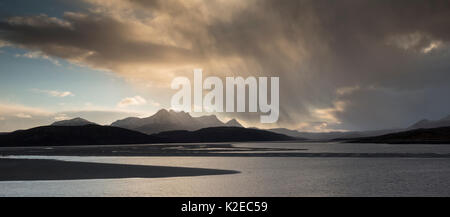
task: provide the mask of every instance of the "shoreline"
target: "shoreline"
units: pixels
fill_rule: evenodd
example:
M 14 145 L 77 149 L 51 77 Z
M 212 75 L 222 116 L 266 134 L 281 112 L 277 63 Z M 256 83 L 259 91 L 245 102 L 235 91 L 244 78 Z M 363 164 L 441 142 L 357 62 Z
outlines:
M 21 147 L 0 147 L 0 157 L 5 156 L 114 156 L 169 157 L 298 157 L 321 158 L 450 158 L 450 152 L 434 152 L 433 149 L 427 149 L 420 152 L 391 152 L 381 149 L 376 152 L 367 152 L 363 151 L 357 152 L 352 152 L 347 150 L 331 152 L 327 151 L 319 152 L 314 151 L 314 147 L 275 147 L 253 146 L 244 144 L 240 145 L 227 143 L 200 143 L 188 144 L 178 143 L 176 144 L 149 144 L 127 145 L 69 146 L 61 146 Z

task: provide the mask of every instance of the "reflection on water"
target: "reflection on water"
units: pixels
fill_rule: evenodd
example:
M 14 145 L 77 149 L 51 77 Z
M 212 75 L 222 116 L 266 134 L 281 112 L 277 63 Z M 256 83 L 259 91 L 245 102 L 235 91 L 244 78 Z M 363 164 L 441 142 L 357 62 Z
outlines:
M 450 153 L 450 145 L 416 144 L 406 145 L 408 144 L 371 144 L 363 143 L 365 144 L 349 143 L 339 143 L 332 142 L 328 143 L 238 143 L 233 146 L 240 147 L 248 147 L 253 148 L 258 147 L 260 148 L 265 147 L 269 147 L 273 149 L 282 149 L 286 148 L 293 149 L 302 149 L 307 151 L 295 151 L 293 152 L 312 153 L 431 153 L 446 154 Z
M 236 170 L 241 173 L 233 174 L 193 177 L 104 179 L 59 181 L 6 181 L 0 182 L 0 196 L 7 196 L 450 196 L 450 158 L 399 158 L 391 157 L 387 158 L 303 157 L 149 157 L 51 157 L 39 156 L 34 158 L 46 158 L 75 161 L 143 165 L 184 167 L 217 169 L 228 170 Z M 304 152 L 322 153 L 435 153 L 446 154 L 450 153 L 450 146 L 442 145 L 390 145 L 374 144 L 302 143 L 298 144 L 288 143 L 242 143 L 234 145 L 241 147 L 292 148 L 308 149 Z

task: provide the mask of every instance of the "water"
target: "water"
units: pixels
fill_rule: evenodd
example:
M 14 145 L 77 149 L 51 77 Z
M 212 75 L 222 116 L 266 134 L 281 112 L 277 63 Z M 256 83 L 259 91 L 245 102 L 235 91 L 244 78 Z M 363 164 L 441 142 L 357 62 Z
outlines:
M 60 156 L 32 156 L 32 158 L 59 159 L 58 160 L 143 165 L 170 166 L 192 167 L 231 170 L 236 170 L 240 172 L 236 174 L 183 177 L 153 178 L 93 179 L 87 180 L 29 181 L 0 181 L 0 196 L 450 196 L 450 158 L 377 158 L 293 157 L 92 157 Z M 312 143 L 240 143 L 233 145 L 242 147 L 301 148 L 309 149 L 302 152 L 324 153 L 439 153 L 443 154 L 450 153 L 450 145 L 400 145 L 366 144 Z M 19 158 L 31 158 L 29 156 L 19 156 Z

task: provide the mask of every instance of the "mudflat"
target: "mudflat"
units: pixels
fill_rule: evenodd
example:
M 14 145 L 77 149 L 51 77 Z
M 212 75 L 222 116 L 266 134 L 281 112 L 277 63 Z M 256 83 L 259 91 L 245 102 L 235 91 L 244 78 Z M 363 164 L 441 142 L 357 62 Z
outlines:
M 21 181 L 44 180 L 66 180 L 89 179 L 103 179 L 126 178 L 156 178 L 169 177 L 192 176 L 213 175 L 234 174 L 239 171 L 213 169 L 177 167 L 119 164 L 102 163 L 80 162 L 40 159 L 18 159 L 0 158 L 0 181 Z

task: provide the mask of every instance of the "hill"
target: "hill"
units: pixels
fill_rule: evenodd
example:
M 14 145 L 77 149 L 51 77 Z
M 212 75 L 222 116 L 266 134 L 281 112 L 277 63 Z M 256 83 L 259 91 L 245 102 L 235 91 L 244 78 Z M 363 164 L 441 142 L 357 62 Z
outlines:
M 204 128 L 199 130 L 193 131 L 188 131 L 184 130 L 163 132 L 153 135 L 160 138 L 169 140 L 172 142 L 233 142 L 256 141 L 284 141 L 295 140 L 296 138 L 291 137 L 281 134 L 271 132 L 263 130 L 253 129 L 238 127 L 213 127 L 209 128 Z
M 232 119 L 230 120 L 224 124 L 227 126 L 230 127 L 243 127 L 236 119 Z
M 81 118 L 78 117 L 73 119 L 67 120 L 57 121 L 51 124 L 51 126 L 77 126 L 92 125 L 96 125 L 96 123 L 91 122 Z
M 356 143 L 377 143 L 400 144 L 450 144 L 450 127 L 439 127 L 441 128 L 419 129 L 406 131 L 397 133 L 393 133 L 380 136 L 370 137 L 366 137 L 353 139 L 347 142 Z
M 138 132 L 126 129 L 116 127 L 93 125 L 85 125 L 83 126 L 44 126 L 33 128 L 26 130 L 21 130 L 2 135 L 0 135 L 0 143 L 2 147 L 19 146 L 57 146 L 80 145 L 104 145 L 127 144 L 154 143 L 163 141 L 161 139 Z
M 409 127 L 407 128 L 409 129 L 413 129 L 430 128 L 449 127 L 450 127 L 450 115 L 448 116 L 438 120 L 430 120 L 424 119 L 420 121 L 417 122 Z

